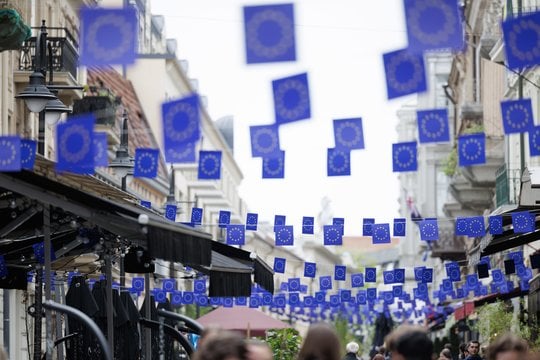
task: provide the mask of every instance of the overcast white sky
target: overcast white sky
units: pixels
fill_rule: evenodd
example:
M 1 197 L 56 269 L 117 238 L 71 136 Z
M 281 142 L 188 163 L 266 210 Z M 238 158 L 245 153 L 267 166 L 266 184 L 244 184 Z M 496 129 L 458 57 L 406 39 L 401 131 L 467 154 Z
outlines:
M 242 6 L 282 3 L 286 1 L 198 0 L 151 0 L 153 14 L 165 15 L 167 37 L 178 40 L 178 57 L 189 61 L 188 76 L 199 80 L 199 93 L 208 97 L 209 113 L 214 120 L 227 115 L 235 116 L 235 157 L 245 176 L 239 192 L 248 205 L 251 212 L 259 213 L 259 220 L 273 221 L 274 214 L 287 215 L 287 224 L 295 226 L 295 232 L 299 233 L 302 216 L 316 216 L 321 208 L 321 199 L 326 196 L 330 198 L 334 217 L 345 217 L 345 235 L 360 235 L 363 217 L 374 217 L 378 223 L 392 221 L 398 214 L 399 187 L 396 174 L 392 172 L 391 145 L 397 138 L 395 127 L 397 123 L 396 111 L 406 101 L 414 100 L 410 97 L 387 101 L 382 58 L 382 53 L 406 47 L 406 34 L 401 0 L 368 1 L 362 0 L 294 0 L 297 61 L 265 64 L 247 65 L 245 61 L 243 18 Z M 285 153 L 285 179 L 262 179 L 261 158 L 251 158 L 249 126 L 274 123 L 274 115 L 271 80 L 308 72 L 312 118 L 280 126 L 280 144 Z M 332 119 L 362 117 L 366 149 L 351 152 L 351 177 L 326 177 L 326 149 L 334 146 Z

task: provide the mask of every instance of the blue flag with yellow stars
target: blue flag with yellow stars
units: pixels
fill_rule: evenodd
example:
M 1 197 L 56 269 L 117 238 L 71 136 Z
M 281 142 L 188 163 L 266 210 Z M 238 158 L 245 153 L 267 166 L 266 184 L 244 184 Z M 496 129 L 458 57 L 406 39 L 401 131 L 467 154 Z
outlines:
M 274 5 L 247 6 L 243 7 L 245 39 L 246 58 L 247 64 L 289 61 L 296 61 L 295 34 L 294 11 L 293 4 L 278 4 Z
M 117 64 L 131 64 L 135 62 L 137 56 L 136 52 L 138 45 L 138 21 L 136 12 L 134 8 L 130 7 L 115 9 L 93 8 L 86 7 L 81 9 L 80 13 L 81 17 L 80 55 L 79 60 L 80 65 L 89 66 L 97 66 Z
M 340 148 L 352 150 L 353 149 L 364 149 L 364 142 L 362 122 L 362 118 L 352 118 L 348 119 L 337 119 L 333 120 L 334 131 L 335 147 Z
M 175 220 L 176 222 L 177 209 L 177 205 L 167 204 L 165 210 L 165 218 L 174 222 Z
M 150 201 L 140 200 L 140 205 L 143 207 L 150 209 L 152 208 L 152 205 Z
M 427 91 L 424 60 L 422 54 L 411 54 L 405 49 L 383 54 L 383 59 L 386 77 L 387 93 L 388 100 L 415 93 L 421 93 Z
M 393 236 L 396 237 L 402 237 L 406 236 L 406 219 L 404 218 L 396 218 L 394 219 L 393 228 Z
M 20 157 L 21 167 L 22 169 L 33 170 L 35 162 L 37 146 L 37 141 L 33 140 L 25 139 L 21 139 L 21 144 Z
M 455 235 L 460 236 L 464 236 L 468 235 L 469 229 L 469 219 L 466 217 L 457 217 L 455 221 Z
M 230 245 L 245 245 L 245 226 L 243 225 L 236 224 L 232 225 L 228 225 L 226 229 L 227 229 L 227 235 L 226 239 L 227 239 L 226 243 Z
M 434 109 L 430 110 L 421 110 L 417 111 L 417 116 L 419 139 L 419 143 L 426 143 L 449 142 L 450 138 L 448 120 L 448 113 L 447 109 Z
M 21 139 L 17 136 L 0 136 L 0 171 L 4 172 L 13 171 L 21 171 Z
M 176 280 L 173 278 L 169 278 L 167 279 L 163 279 L 162 282 L 162 290 L 166 292 L 172 292 L 176 290 Z
M 219 211 L 218 226 L 220 228 L 226 228 L 230 223 L 231 211 L 221 210 Z
M 144 291 L 145 286 L 144 277 L 135 277 L 133 278 L 132 279 L 132 288 L 137 291 Z
M 258 226 L 258 214 L 254 213 L 247 213 L 246 218 L 246 230 L 249 230 L 256 231 Z
M 107 134 L 104 132 L 95 132 L 93 141 L 94 151 L 94 167 L 108 167 L 109 164 L 108 153 Z
M 477 133 L 475 134 L 463 135 L 459 136 L 458 141 L 458 163 L 460 167 L 474 165 L 478 165 L 486 163 L 485 150 L 485 142 L 486 138 L 484 133 Z
M 280 152 L 276 155 L 265 157 L 263 157 L 262 164 L 262 179 L 277 178 L 284 178 L 284 174 L 285 166 L 284 168 L 285 156 L 285 151 L 278 151 Z
M 470 237 L 481 237 L 485 235 L 485 221 L 483 216 L 477 216 L 473 217 L 468 218 L 468 231 L 467 235 Z
M 194 225 L 201 225 L 202 223 L 203 213 L 203 209 L 201 208 L 194 207 L 192 208 L 191 217 L 191 224 Z
M 364 285 L 364 275 L 361 273 L 351 274 L 351 287 L 363 287 Z
M 417 142 L 403 142 L 401 143 L 397 143 L 392 145 L 393 172 L 400 172 L 417 171 Z
M 203 279 L 196 279 L 195 281 L 194 279 L 193 289 L 194 293 L 205 293 L 206 291 L 206 281 Z
M 528 139 L 530 156 L 539 156 L 540 154 L 540 126 L 534 126 L 529 130 L 528 135 Z
M 56 172 L 70 172 L 80 174 L 94 174 L 94 149 L 93 145 L 94 131 L 94 124 L 95 120 L 93 115 L 82 115 L 80 116 L 70 117 L 69 121 L 57 125 L 56 130 L 57 159 Z
M 385 223 L 387 224 L 373 224 L 372 229 L 372 243 L 375 244 L 380 244 L 389 243 L 391 242 L 390 235 L 390 229 L 389 224 Z
M 365 268 L 365 282 L 376 282 L 376 268 Z
M 320 290 L 331 290 L 332 288 L 332 280 L 331 276 L 320 276 L 319 279 Z
M 194 94 L 183 98 L 163 103 L 161 107 L 162 113 L 162 121 L 164 140 L 164 155 L 166 162 L 173 163 L 195 162 L 195 144 L 200 138 L 200 120 L 199 99 L 198 95 Z
M 316 263 L 312 262 L 305 262 L 304 265 L 304 277 L 307 277 L 314 278 L 316 274 Z
M 503 217 L 500 215 L 493 215 L 488 218 L 488 220 L 489 226 L 488 224 L 490 234 L 495 235 L 502 234 L 503 232 Z
M 342 241 L 341 226 L 329 225 L 324 225 L 323 228 L 323 241 L 324 245 L 342 245 Z
M 278 246 L 290 246 L 294 245 L 294 237 L 293 226 L 289 226 L 283 225 L 278 228 L 275 232 L 275 245 Z
M 202 179 L 217 180 L 221 178 L 221 171 L 222 151 L 202 151 L 202 149 L 199 153 L 198 179 Z
M 408 50 L 412 52 L 419 53 L 432 50 L 448 50 L 460 52 L 465 51 L 465 42 L 462 18 L 457 0 L 404 0 L 404 5 L 408 39 Z
M 159 149 L 137 148 L 135 152 L 135 158 L 134 171 L 133 176 L 136 177 L 154 178 L 157 176 L 159 159 Z
M 439 239 L 439 237 L 438 224 L 437 219 L 425 219 L 419 223 L 420 234 L 421 240 L 426 241 L 434 241 Z
M 276 257 L 274 260 L 274 264 L 273 268 L 274 272 L 279 273 L 283 273 L 285 272 L 286 260 L 285 258 Z
M 327 151 L 327 176 L 349 176 L 351 173 L 350 154 L 350 150 L 346 149 L 330 148 Z
M 344 223 L 345 219 L 343 218 L 333 218 L 332 221 L 332 225 L 339 226 L 341 229 L 341 234 L 343 237 L 344 233 Z
M 272 85 L 274 101 L 275 117 L 275 123 L 279 125 L 304 119 L 311 118 L 310 99 L 307 73 L 303 73 L 297 75 L 279 79 L 272 81 Z
M 534 13 L 518 17 L 508 16 L 502 25 L 504 43 L 504 47 L 506 54 L 506 65 L 510 68 L 516 70 L 537 65 L 540 63 L 540 34 L 537 27 L 540 23 L 540 12 Z
M 271 125 L 266 125 L 250 126 L 251 149 L 252 153 L 252 157 L 277 157 L 281 154 L 279 138 L 279 129 L 277 125 L 273 124 Z
M 514 233 L 526 233 L 535 231 L 535 215 L 530 213 L 529 211 L 522 211 L 520 212 L 515 212 L 511 214 L 512 218 L 512 222 Z
M 304 216 L 302 220 L 302 234 L 314 234 L 314 217 Z
M 362 236 L 372 236 L 373 234 L 373 226 L 375 223 L 375 219 L 373 218 L 364 218 L 363 221 L 363 227 Z
M 335 265 L 334 274 L 334 280 L 339 281 L 345 281 L 346 279 L 346 266 L 340 265 Z
M 530 130 L 534 125 L 531 99 L 520 99 L 516 100 L 509 100 L 500 102 L 502 119 L 505 134 L 520 133 L 524 133 Z

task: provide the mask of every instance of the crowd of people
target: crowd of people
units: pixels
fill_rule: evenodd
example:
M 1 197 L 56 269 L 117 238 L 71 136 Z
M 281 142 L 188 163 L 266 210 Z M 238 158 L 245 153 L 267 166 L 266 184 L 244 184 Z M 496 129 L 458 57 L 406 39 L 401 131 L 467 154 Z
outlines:
M 453 354 L 450 344 L 445 345 L 439 354 L 435 354 L 433 344 L 425 330 L 420 326 L 402 325 L 393 330 L 385 339 L 385 346 L 379 347 L 369 360 L 540 360 L 540 355 L 530 350 L 527 341 L 511 333 L 502 335 L 486 347 L 484 352 L 480 355 L 480 343 L 476 340 L 460 346 L 459 354 Z M 246 340 L 240 334 L 220 329 L 210 329 L 202 335 L 197 349 L 192 360 L 270 360 L 274 359 L 271 348 L 262 340 Z M 332 325 L 325 323 L 318 323 L 310 326 L 295 360 L 363 360 L 359 352 L 360 348 L 359 344 L 353 341 L 346 344 L 343 357 L 339 338 L 335 329 Z

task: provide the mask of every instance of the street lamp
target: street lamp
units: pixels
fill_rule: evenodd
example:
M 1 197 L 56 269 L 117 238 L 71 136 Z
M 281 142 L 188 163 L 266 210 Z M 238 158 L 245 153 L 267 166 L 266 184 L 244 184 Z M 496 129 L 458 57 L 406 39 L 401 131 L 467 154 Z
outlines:
M 127 185 L 126 181 L 126 177 L 133 174 L 134 162 L 133 158 L 129 155 L 128 148 L 128 119 L 127 112 L 128 111 L 124 110 L 122 118 L 122 127 L 121 131 L 120 144 L 116 152 L 115 158 L 111 162 L 109 166 L 113 169 L 116 175 L 122 179 L 121 187 L 123 191 L 126 191 Z
M 45 86 L 45 77 L 44 73 L 46 59 L 45 55 L 47 43 L 47 28 L 45 25 L 45 20 L 43 20 L 39 35 L 36 41 L 36 52 L 33 72 L 30 76 L 29 84 L 22 92 L 15 96 L 16 97 L 24 100 L 29 110 L 36 113 L 41 112 L 47 104 L 49 100 L 53 100 L 58 98 Z

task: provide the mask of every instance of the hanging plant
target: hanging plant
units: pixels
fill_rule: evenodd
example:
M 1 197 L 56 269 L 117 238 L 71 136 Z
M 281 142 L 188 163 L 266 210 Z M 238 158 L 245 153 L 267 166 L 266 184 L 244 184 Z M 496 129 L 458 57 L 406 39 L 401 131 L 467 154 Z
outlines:
M 18 12 L 14 9 L 0 9 L 0 52 L 6 50 L 16 50 L 20 49 L 24 41 L 31 37 L 31 29 L 24 22 Z

